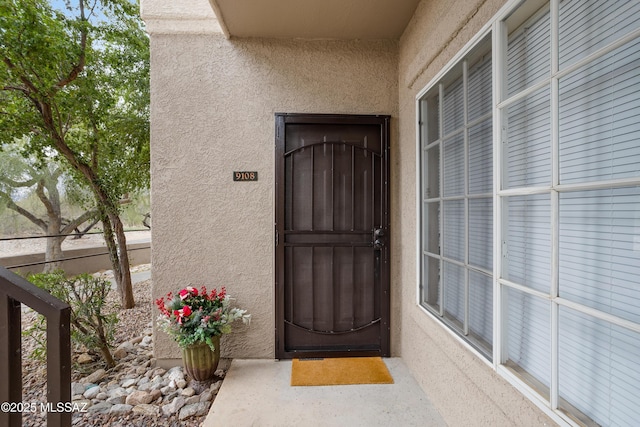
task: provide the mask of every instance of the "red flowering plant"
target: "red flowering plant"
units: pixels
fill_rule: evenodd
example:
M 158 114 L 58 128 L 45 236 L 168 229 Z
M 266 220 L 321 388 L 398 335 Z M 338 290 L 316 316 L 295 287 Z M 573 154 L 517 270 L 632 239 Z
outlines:
M 156 304 L 160 312 L 158 319 L 159 328 L 171 335 L 181 348 L 204 341 L 215 351 L 214 345 L 211 338 L 217 336 L 231 332 L 231 324 L 239 319 L 248 324 L 251 316 L 243 310 L 230 306 L 232 300 L 223 286 L 219 292 L 216 288 L 208 292 L 204 286 L 199 289 L 191 286 L 187 286 L 175 295 L 171 292 L 164 297 L 157 299 Z

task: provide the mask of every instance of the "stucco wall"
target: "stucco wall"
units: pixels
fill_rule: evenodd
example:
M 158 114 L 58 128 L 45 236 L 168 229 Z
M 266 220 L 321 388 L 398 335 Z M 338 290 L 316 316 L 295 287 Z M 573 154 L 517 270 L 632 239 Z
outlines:
M 500 8 L 504 0 L 424 0 L 399 42 L 271 40 L 256 39 L 228 40 L 223 37 L 214 18 L 208 16 L 196 26 L 200 34 L 191 34 L 188 25 L 165 19 L 159 9 L 147 9 L 156 13 L 150 21 L 152 62 L 152 154 L 153 264 L 154 298 L 191 283 L 225 287 L 254 316 L 250 327 L 241 327 L 223 341 L 223 357 L 273 358 L 274 354 L 274 124 L 274 112 L 373 114 L 392 114 L 391 166 L 392 354 L 401 356 L 449 425 L 551 425 L 552 421 L 416 305 L 416 173 L 415 96 Z M 161 332 L 156 335 L 156 355 L 161 362 L 180 357 L 177 346 Z M 233 170 L 259 171 L 259 182 L 232 182 Z
M 250 327 L 240 327 L 222 342 L 222 357 L 251 358 L 274 358 L 274 168 L 274 112 L 374 114 L 391 114 L 397 122 L 397 42 L 242 40 L 227 40 L 220 34 L 151 34 L 152 148 L 153 271 L 154 299 L 190 283 L 225 287 L 240 305 L 253 315 Z M 156 357 L 162 360 L 180 357 L 177 346 L 162 332 L 156 335 Z M 258 182 L 232 182 L 232 171 L 258 171 Z
M 547 416 L 451 335 L 441 324 L 423 312 L 416 304 L 416 231 L 418 227 L 416 215 L 416 104 L 415 99 L 418 93 L 491 18 L 503 4 L 503 0 L 432 0 L 422 1 L 399 43 L 399 136 L 395 173 L 393 177 L 397 217 L 394 223 L 393 272 L 396 287 L 400 282 L 402 289 L 402 311 L 400 347 L 401 356 L 438 410 L 449 425 L 534 426 L 555 424 Z

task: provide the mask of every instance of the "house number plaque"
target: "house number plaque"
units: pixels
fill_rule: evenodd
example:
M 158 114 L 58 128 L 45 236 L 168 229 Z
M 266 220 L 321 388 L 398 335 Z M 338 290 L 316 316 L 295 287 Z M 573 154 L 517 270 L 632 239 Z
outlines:
M 258 181 L 258 172 L 256 171 L 235 171 L 233 174 L 233 180 L 236 181 Z

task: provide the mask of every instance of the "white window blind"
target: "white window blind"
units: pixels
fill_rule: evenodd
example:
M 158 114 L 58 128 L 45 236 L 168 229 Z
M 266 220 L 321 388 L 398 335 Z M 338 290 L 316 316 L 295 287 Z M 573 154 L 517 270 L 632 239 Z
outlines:
M 528 186 L 547 186 L 551 184 L 551 134 L 550 111 L 550 90 L 547 86 L 512 105 L 507 109 L 506 120 L 506 143 L 504 149 L 506 160 L 505 174 L 503 181 L 504 188 L 514 188 Z
M 469 265 L 487 271 L 491 271 L 493 267 L 493 256 L 492 251 L 487 251 L 487 243 L 492 245 L 493 239 L 493 202 L 491 198 L 475 198 L 469 200 L 469 217 L 468 221 L 469 227 Z
M 609 188 L 562 192 L 559 196 L 559 297 L 640 325 L 640 212 L 640 187 L 617 184 L 615 180 L 640 178 L 640 40 L 636 38 L 590 61 L 559 80 L 559 167 L 561 185 L 610 182 Z M 569 412 L 582 413 L 600 425 L 636 426 L 640 417 L 640 334 L 581 312 L 561 306 L 559 318 L 559 406 Z M 559 63 L 562 70 L 640 28 L 640 3 L 636 1 L 563 1 L 560 5 L 559 30 Z
M 422 201 L 422 304 L 487 357 L 494 353 L 520 379 L 512 381 L 521 389 L 536 390 L 555 414 L 583 425 L 637 426 L 640 417 L 640 1 L 636 0 L 524 0 L 496 19 L 493 45 L 500 49 L 489 53 L 488 37 L 478 43 L 421 98 L 422 184 L 429 187 Z M 501 138 L 495 141 L 494 124 Z M 494 229 L 494 217 L 502 220 Z M 494 326 L 494 311 L 500 323 Z M 494 261 L 501 271 L 493 272 Z
M 487 55 L 469 69 L 468 89 L 469 104 L 468 113 L 470 123 L 485 115 L 491 114 L 492 102 L 492 89 L 491 85 L 486 83 L 491 81 L 492 63 L 490 59 L 490 55 Z
M 637 426 L 640 414 L 639 404 L 640 398 L 640 334 L 624 328 L 564 307 L 560 307 L 559 318 L 559 387 L 560 407 L 570 412 L 576 413 L 574 408 L 602 426 Z
M 469 313 L 469 331 L 477 336 L 476 342 L 483 346 L 486 352 L 490 354 L 492 348 L 493 338 L 493 276 L 472 270 L 469 270 L 469 298 L 470 302 Z
M 464 116 L 463 81 L 461 76 L 451 84 L 446 87 L 444 95 L 443 118 L 444 124 L 443 135 L 447 136 L 453 132 L 460 129 L 464 124 Z
M 625 322 L 640 323 L 640 185 L 640 41 L 637 37 L 620 44 L 618 40 L 640 29 L 640 3 L 630 1 L 565 1 L 560 2 L 558 18 L 558 48 L 551 50 L 550 10 L 539 10 L 534 17 L 509 34 L 507 43 L 507 95 L 511 100 L 503 111 L 502 120 L 504 130 L 502 186 L 512 192 L 502 197 L 503 214 L 501 255 L 503 262 L 502 276 L 507 286 L 505 301 L 507 309 L 506 345 L 508 362 L 527 382 L 546 396 L 557 396 L 557 407 L 575 417 L 604 425 L 636 425 L 640 417 L 640 361 L 640 333 L 621 326 Z M 554 77 L 549 59 L 552 51 L 558 52 L 559 77 Z M 557 153 L 553 152 L 553 124 L 557 122 Z M 543 85 L 532 93 L 520 93 L 536 82 Z M 551 366 L 557 356 L 558 376 L 552 379 Z M 553 354 L 553 328 L 557 328 L 557 354 Z M 557 182 L 553 181 L 553 158 L 558 162 Z M 558 310 L 557 324 L 552 323 L 552 306 Z M 615 316 L 620 322 L 602 320 L 604 315 Z M 553 97 L 554 78 L 558 84 L 557 99 Z M 527 187 L 539 187 L 533 195 L 527 193 Z M 552 259 L 556 244 L 557 260 Z M 557 290 L 551 285 L 556 276 Z
M 507 92 L 509 96 L 519 92 L 548 77 L 550 73 L 550 16 L 548 12 L 533 18 L 510 34 L 507 45 Z
M 455 325 L 462 329 L 464 323 L 465 315 L 465 292 L 464 288 L 465 284 L 464 269 L 458 265 L 445 261 L 443 262 L 444 272 L 444 305 L 445 315 L 458 323 Z
M 640 13 L 640 2 L 626 0 L 586 1 L 564 0 L 560 2 L 559 17 L 559 56 L 560 70 L 572 64 L 638 28 Z
M 492 162 L 493 150 L 492 123 L 491 118 L 472 126 L 469 130 L 469 194 L 491 194 L 493 185 L 493 171 Z
M 465 213 L 463 200 L 447 200 L 443 202 L 444 234 L 443 252 L 444 256 L 461 262 L 465 262 Z
M 510 281 L 548 294 L 550 290 L 551 264 L 551 213 L 550 198 L 548 194 L 527 196 L 516 196 L 508 197 L 505 201 L 506 213 L 507 213 L 503 227 L 506 244 L 502 247 L 503 255 L 503 277 Z
M 464 137 L 462 133 L 459 133 L 454 136 L 444 140 L 443 159 L 444 177 L 443 175 L 444 197 L 461 196 L 464 194 L 464 175 L 465 171 L 464 166 Z
M 636 323 L 640 323 L 640 286 L 638 282 L 640 275 L 640 187 L 609 189 L 564 193 L 560 195 L 559 272 L 559 293 L 562 297 Z
M 561 183 L 571 183 L 628 178 L 638 176 L 640 159 L 640 40 L 634 40 L 570 74 L 559 82 L 559 95 L 560 161 Z
M 508 288 L 506 294 L 506 315 L 507 319 L 506 342 L 508 364 L 512 366 L 520 374 L 526 382 L 538 389 L 542 388 L 543 393 L 550 386 L 551 372 L 551 365 L 550 310 L 550 306 L 548 302 L 512 288 Z

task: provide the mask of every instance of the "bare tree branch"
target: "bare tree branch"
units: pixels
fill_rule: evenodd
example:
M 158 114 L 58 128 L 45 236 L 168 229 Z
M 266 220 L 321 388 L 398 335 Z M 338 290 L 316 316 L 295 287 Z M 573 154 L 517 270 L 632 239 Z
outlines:
M 0 176 L 0 182 L 2 182 L 12 187 L 30 187 L 36 184 L 38 180 L 37 178 L 32 178 L 31 180 L 25 181 L 16 181 L 6 177 L 2 176 Z
M 47 226 L 46 222 L 38 218 L 34 215 L 28 211 L 21 207 L 16 204 L 9 198 L 7 202 L 7 207 L 15 211 L 25 217 L 40 228 L 46 232 L 47 232 Z
M 92 217 L 97 214 L 98 211 L 95 209 L 85 212 L 80 216 L 73 220 L 61 230 L 61 234 L 69 234 L 75 229 L 83 223 L 88 220 Z
M 58 179 L 63 173 L 64 172 L 62 168 L 61 167 L 57 167 L 52 173 L 51 171 L 51 176 L 54 181 L 57 181 Z
M 45 186 L 45 181 L 42 177 L 38 182 L 36 189 L 36 193 L 38 197 L 41 201 L 45 207 L 50 217 L 56 215 L 56 211 L 50 199 L 46 195 L 44 190 Z

